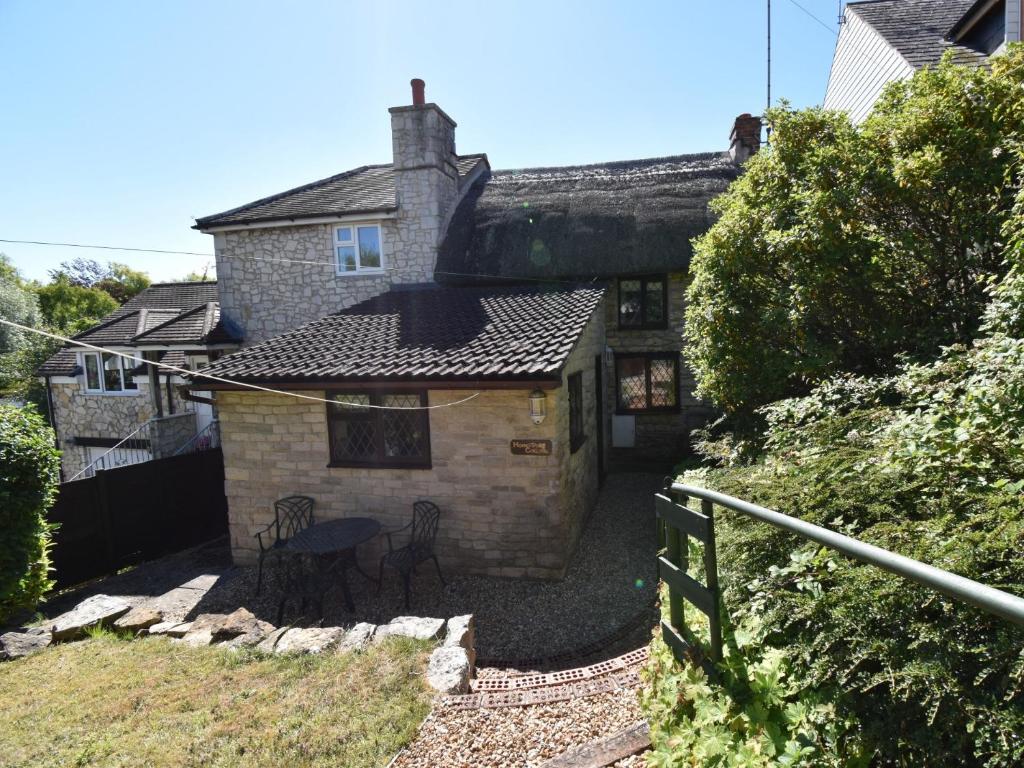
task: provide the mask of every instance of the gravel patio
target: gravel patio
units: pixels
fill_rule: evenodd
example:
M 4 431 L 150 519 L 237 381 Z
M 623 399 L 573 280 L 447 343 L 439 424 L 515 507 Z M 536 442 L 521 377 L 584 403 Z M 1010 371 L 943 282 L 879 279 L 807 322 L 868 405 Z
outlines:
M 656 619 L 654 604 L 657 584 L 653 495 L 662 483 L 660 475 L 632 473 L 609 475 L 565 578 L 556 582 L 446 574 L 448 585 L 442 589 L 431 563 L 414 575 L 412 608 L 404 607 L 400 580 L 392 573 L 386 574 L 382 592 L 355 573 L 348 574 L 356 609 L 354 613 L 345 610 L 340 588 L 326 593 L 323 625 L 348 626 L 362 620 L 380 625 L 401 614 L 447 617 L 473 612 L 477 621 L 477 650 L 481 663 L 541 668 L 546 660 L 556 664 L 562 658 L 610 656 L 645 642 Z M 139 566 L 51 601 L 42 611 L 52 616 L 91 593 L 120 595 L 135 603 L 163 594 L 199 577 L 211 587 L 194 601 L 182 603 L 182 619 L 205 613 L 227 613 L 241 606 L 268 621 L 275 621 L 279 594 L 271 574 L 260 597 L 255 596 L 255 568 L 232 566 L 226 542 L 220 542 Z M 317 624 L 314 616 L 298 616 L 294 602 L 285 614 L 285 622 L 301 625 Z

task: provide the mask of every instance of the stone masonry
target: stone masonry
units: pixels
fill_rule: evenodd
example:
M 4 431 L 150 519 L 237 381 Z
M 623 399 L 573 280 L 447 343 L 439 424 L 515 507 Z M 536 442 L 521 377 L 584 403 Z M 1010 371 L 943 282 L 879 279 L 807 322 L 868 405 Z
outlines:
M 130 394 L 111 395 L 86 393 L 80 375 L 78 383 L 51 383 L 58 444 L 62 452 L 62 468 L 67 479 L 88 465 L 88 449 L 75 444 L 75 438 L 82 437 L 117 439 L 123 438 L 143 423 L 154 417 L 155 412 L 148 382 L 138 377 L 138 391 Z M 174 393 L 174 410 L 181 413 L 185 406 L 175 388 Z M 166 405 L 166 388 L 162 392 Z
M 345 220 L 344 225 L 380 224 L 384 273 L 336 274 L 333 229 L 340 224 L 315 224 L 235 230 L 217 233 L 214 239 L 221 312 L 241 329 L 246 345 L 259 342 L 387 291 L 392 285 L 431 282 L 439 243 L 459 194 L 458 173 L 454 163 L 454 122 L 432 103 L 421 106 L 393 108 L 391 112 L 397 213 L 371 215 L 364 220 Z
M 694 375 L 684 356 L 680 353 L 679 376 L 679 396 L 680 409 L 678 413 L 636 414 L 636 445 L 632 452 L 638 457 L 666 458 L 676 460 L 690 452 L 690 432 L 715 418 L 716 412 L 711 405 L 697 398 L 694 393 L 696 386 Z M 609 284 L 606 311 L 607 344 L 615 353 L 676 351 L 683 349 L 683 333 L 686 302 L 685 294 L 689 278 L 683 273 L 668 274 L 668 321 L 666 330 L 636 330 L 620 329 L 618 319 L 618 280 Z M 616 385 L 614 361 L 610 361 L 606 368 L 606 414 L 616 413 Z
M 600 306 L 565 368 L 566 374 L 584 371 L 587 439 L 576 453 L 570 453 L 566 386 L 548 391 L 548 417 L 538 426 L 529 417 L 528 390 L 482 390 L 476 398 L 457 406 L 429 411 L 432 469 L 371 469 L 330 467 L 325 404 L 271 394 L 225 391 L 217 392 L 222 433 L 232 549 L 236 562 L 253 563 L 256 557 L 255 531 L 272 520 L 274 500 L 293 494 L 313 496 L 318 521 L 356 515 L 377 518 L 386 527 L 400 527 L 411 519 L 413 501 L 424 498 L 436 502 L 442 511 L 437 550 L 443 568 L 498 576 L 556 578 L 564 573 L 587 512 L 592 508 L 597 493 L 596 430 L 593 385 L 594 356 L 601 347 L 603 327 Z M 511 439 L 544 439 L 552 441 L 551 456 L 512 455 Z M 471 394 L 465 390 L 431 390 L 427 398 L 430 405 L 452 402 Z M 360 548 L 360 555 L 373 563 L 383 547 L 382 539 Z

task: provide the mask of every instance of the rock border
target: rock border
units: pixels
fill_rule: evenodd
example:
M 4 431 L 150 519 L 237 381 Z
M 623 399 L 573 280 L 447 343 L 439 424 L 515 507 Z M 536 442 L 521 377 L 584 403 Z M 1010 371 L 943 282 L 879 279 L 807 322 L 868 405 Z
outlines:
M 25 628 L 0 635 L 0 661 L 17 659 L 42 650 L 53 643 L 78 640 L 86 635 L 88 629 L 99 626 L 109 626 L 133 632 L 137 636 L 167 636 L 173 641 L 194 647 L 213 646 L 233 650 L 252 647 L 261 652 L 281 654 L 353 653 L 391 636 L 439 642 L 429 658 L 425 680 L 440 695 L 466 694 L 475 672 L 475 622 L 472 613 L 447 619 L 400 615 L 384 625 L 358 623 L 347 629 L 343 627 L 277 627 L 260 620 L 245 607 L 228 614 L 201 614 L 190 621 L 165 620 L 162 610 L 143 604 L 132 608 L 123 598 L 101 594 L 89 597 L 70 610 L 39 627 Z

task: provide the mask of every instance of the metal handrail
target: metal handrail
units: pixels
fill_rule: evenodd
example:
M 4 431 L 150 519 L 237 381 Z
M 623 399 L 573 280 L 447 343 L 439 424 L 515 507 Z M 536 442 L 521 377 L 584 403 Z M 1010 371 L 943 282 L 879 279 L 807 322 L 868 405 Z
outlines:
M 190 438 L 171 455 L 175 456 L 190 452 L 203 437 L 207 436 L 211 438 L 210 443 L 211 448 L 219 446 L 219 420 L 214 419 L 205 427 Z
M 98 467 L 105 466 L 105 459 L 110 456 L 120 449 L 124 453 L 122 446 L 132 440 L 148 439 L 148 434 L 149 420 L 141 424 L 132 431 L 99 457 L 91 462 L 70 478 L 67 482 L 73 481 L 84 474 L 89 473 L 87 477 L 93 477 Z M 145 430 L 146 438 L 137 438 L 136 435 Z M 126 462 L 130 464 L 140 462 Z
M 1001 617 L 1020 626 L 1024 626 L 1024 598 L 1011 594 L 921 562 L 863 542 L 825 528 L 724 494 L 694 486 L 673 482 L 671 486 L 672 491 L 685 496 L 699 498 L 799 535 L 854 558 L 886 570 Z

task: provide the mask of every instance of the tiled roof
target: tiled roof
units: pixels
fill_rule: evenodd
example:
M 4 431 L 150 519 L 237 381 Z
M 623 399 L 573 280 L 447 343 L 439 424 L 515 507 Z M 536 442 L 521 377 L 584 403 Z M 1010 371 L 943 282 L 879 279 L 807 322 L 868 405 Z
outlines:
M 975 5 L 975 0 L 866 0 L 848 3 L 847 10 L 855 13 L 872 27 L 914 68 L 937 64 L 946 50 L 953 50 L 956 60 L 962 63 L 981 63 L 987 58 L 984 54 L 964 46 L 949 42 L 946 37 L 957 23 Z
M 738 176 L 739 170 L 726 153 L 706 153 L 582 166 L 496 171 L 481 178 L 466 194 L 453 215 L 439 254 L 436 272 L 438 280 L 458 280 L 467 275 L 485 279 L 489 276 L 525 278 L 565 277 L 585 278 L 686 269 L 692 250 L 691 239 L 707 231 L 714 219 L 708 204 Z
M 232 224 L 248 224 L 268 221 L 298 219 L 372 212 L 387 212 L 396 210 L 396 194 L 392 164 L 363 166 L 219 213 L 197 219 L 195 229 Z M 456 165 L 460 177 L 466 175 L 485 156 L 477 154 L 457 156 Z
M 220 322 L 216 281 L 168 283 L 154 284 L 102 319 L 100 323 L 75 336 L 76 340 L 99 346 L 117 346 L 190 344 L 197 345 L 236 342 L 239 337 Z M 76 375 L 77 365 L 74 349 L 61 349 L 36 370 L 38 375 Z
M 281 383 L 363 381 L 519 380 L 556 377 L 603 295 L 603 289 L 590 287 L 434 287 L 394 290 L 308 324 L 267 341 L 220 358 L 204 372 L 240 381 Z

